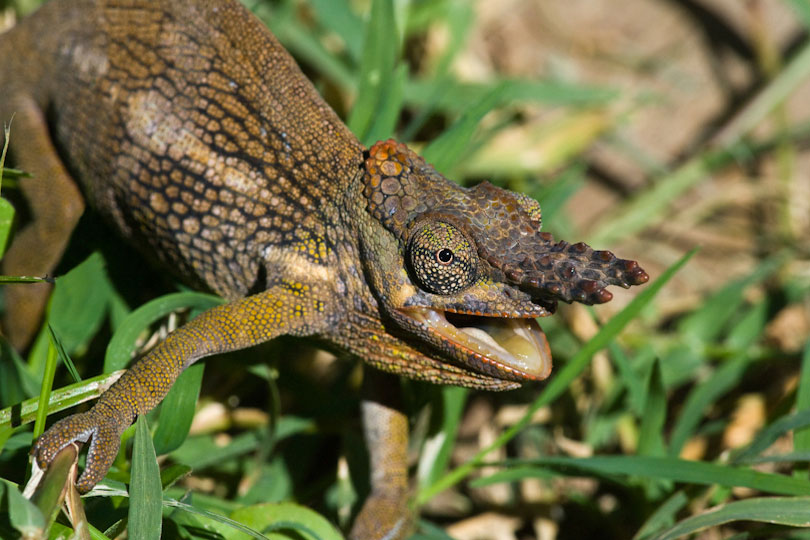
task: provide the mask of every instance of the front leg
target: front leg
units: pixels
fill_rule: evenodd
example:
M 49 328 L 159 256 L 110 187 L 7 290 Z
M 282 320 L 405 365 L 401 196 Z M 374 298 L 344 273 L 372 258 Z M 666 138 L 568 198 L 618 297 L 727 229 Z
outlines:
M 364 375 L 364 399 L 361 406 L 364 434 L 370 457 L 371 492 L 356 519 L 349 536 L 351 540 L 398 540 L 406 537 L 411 531 L 413 516 L 408 506 L 410 492 L 408 476 L 407 448 L 408 444 L 408 418 L 401 410 L 399 382 L 395 376 L 367 368 Z
M 210 355 L 237 350 L 258 344 L 283 334 L 303 335 L 313 333 L 324 304 L 315 295 L 303 296 L 293 288 L 280 284 L 256 295 L 210 309 L 176 330 L 120 378 L 98 401 L 89 411 L 68 417 L 56 423 L 37 440 L 32 449 L 32 455 L 44 470 L 61 449 L 73 442 L 90 443 L 85 469 L 76 484 L 80 492 L 87 492 L 104 477 L 118 452 L 121 434 L 138 415 L 147 413 L 162 400 L 183 370 L 198 360 Z

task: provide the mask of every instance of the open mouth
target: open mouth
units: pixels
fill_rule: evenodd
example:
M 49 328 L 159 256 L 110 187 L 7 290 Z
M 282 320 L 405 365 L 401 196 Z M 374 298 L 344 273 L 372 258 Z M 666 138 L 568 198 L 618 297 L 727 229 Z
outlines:
M 424 308 L 408 309 L 408 315 L 456 347 L 470 352 L 485 364 L 522 379 L 542 380 L 549 376 L 552 368 L 552 359 L 547 339 L 540 326 L 534 318 L 510 318 L 464 315 Z

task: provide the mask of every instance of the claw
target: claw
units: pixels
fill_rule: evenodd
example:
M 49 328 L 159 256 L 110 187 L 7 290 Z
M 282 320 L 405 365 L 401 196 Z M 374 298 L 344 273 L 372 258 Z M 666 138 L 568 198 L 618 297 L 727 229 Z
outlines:
M 87 493 L 105 476 L 117 455 L 120 444 L 120 437 L 123 431 L 113 420 L 104 417 L 92 410 L 71 416 L 57 422 L 38 439 L 32 447 L 31 454 L 43 470 L 47 469 L 58 453 L 72 443 L 90 444 L 87 456 L 85 469 L 75 484 L 80 493 Z

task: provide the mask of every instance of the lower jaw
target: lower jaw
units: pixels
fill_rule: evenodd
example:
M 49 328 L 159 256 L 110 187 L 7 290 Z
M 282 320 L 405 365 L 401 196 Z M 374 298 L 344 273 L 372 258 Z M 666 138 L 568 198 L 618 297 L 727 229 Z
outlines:
M 533 319 L 489 317 L 462 315 L 424 308 L 408 309 L 406 314 L 436 335 L 461 355 L 467 357 L 469 363 L 479 363 L 483 371 L 490 375 L 499 376 L 512 380 L 542 380 L 549 376 L 552 366 L 551 355 L 547 340 L 538 323 Z

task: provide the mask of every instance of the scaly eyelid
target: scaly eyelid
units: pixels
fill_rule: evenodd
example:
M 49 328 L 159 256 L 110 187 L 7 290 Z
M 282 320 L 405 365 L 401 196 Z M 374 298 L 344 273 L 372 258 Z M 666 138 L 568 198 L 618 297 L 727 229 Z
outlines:
M 442 295 L 457 294 L 470 286 L 477 280 L 479 263 L 478 256 L 470 239 L 456 226 L 443 220 L 420 220 L 420 224 L 411 234 L 406 247 L 406 260 L 415 281 L 420 287 L 429 292 Z

